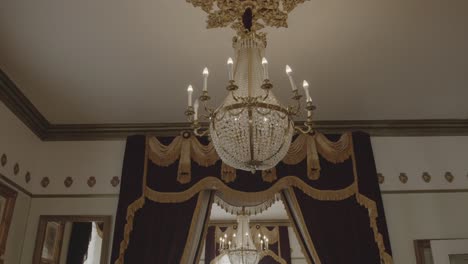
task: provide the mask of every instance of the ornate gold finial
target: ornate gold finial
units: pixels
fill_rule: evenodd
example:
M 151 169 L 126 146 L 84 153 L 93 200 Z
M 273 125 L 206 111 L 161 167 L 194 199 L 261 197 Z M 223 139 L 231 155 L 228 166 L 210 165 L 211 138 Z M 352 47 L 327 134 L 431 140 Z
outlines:
M 300 4 L 307 0 L 185 0 L 189 3 L 196 7 L 199 7 L 208 14 L 207 23 L 207 28 L 231 27 L 241 34 L 246 31 L 257 31 L 267 26 L 272 27 L 288 27 L 287 20 L 288 14 Z

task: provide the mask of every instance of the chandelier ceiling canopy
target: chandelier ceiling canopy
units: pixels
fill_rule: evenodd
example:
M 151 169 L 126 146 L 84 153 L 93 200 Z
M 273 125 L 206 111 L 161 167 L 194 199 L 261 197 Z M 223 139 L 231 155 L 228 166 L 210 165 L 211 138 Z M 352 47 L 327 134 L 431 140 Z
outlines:
M 266 39 L 266 34 L 258 31 L 266 26 L 279 27 L 287 27 L 287 22 L 288 13 L 305 0 L 235 1 L 213 0 L 209 1 L 195 0 L 186 0 L 197 7 L 201 7 L 208 15 L 207 28 L 230 26 L 237 31 L 237 36 L 233 38 L 233 46 L 236 57 L 227 59 L 228 81 L 226 87 L 228 95 L 219 107 L 211 107 L 207 104 L 210 99 L 208 91 L 208 80 L 209 72 L 206 67 L 202 72 L 204 79 L 202 94 L 192 104 L 192 95 L 194 90 L 191 85 L 187 88 L 188 96 L 188 108 L 186 113 L 197 137 L 209 134 L 216 150 L 223 162 L 234 168 L 248 171 L 267 170 L 272 168 L 283 159 L 289 148 L 294 132 L 309 133 L 313 132 L 312 125 L 312 112 L 315 108 L 312 103 L 312 99 L 309 93 L 309 85 L 307 81 L 303 81 L 307 118 L 303 128 L 295 126 L 293 118 L 300 116 L 302 96 L 299 92 L 295 83 L 291 67 L 286 64 L 285 71 L 286 75 L 289 79 L 292 91 L 293 106 L 285 106 L 275 97 L 272 91 L 274 85 L 269 81 L 268 62 L 265 57 Z M 207 120 L 209 124 L 207 128 L 202 127 L 201 119 Z M 205 114 L 200 114 L 200 104 L 202 104 Z

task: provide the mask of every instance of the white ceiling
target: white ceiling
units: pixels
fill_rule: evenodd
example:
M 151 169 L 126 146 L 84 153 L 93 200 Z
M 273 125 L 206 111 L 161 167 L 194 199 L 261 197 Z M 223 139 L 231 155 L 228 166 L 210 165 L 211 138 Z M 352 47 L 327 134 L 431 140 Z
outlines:
M 210 69 L 209 89 L 218 104 L 225 93 L 226 78 L 225 61 L 232 54 L 230 41 L 234 33 L 231 29 L 205 29 L 205 13 L 182 0 L 142 0 L 136 1 L 114 0 L 0 0 L 0 68 L 5 71 L 46 118 L 53 123 L 102 123 L 183 122 L 186 99 L 186 85 L 192 82 L 199 90 L 201 83 L 201 71 L 206 64 Z M 321 120 L 468 118 L 468 29 L 468 0 L 310 0 L 290 13 L 289 28 L 269 30 L 267 51 L 275 93 L 285 99 L 289 97 L 289 84 L 283 71 L 285 64 L 291 64 L 298 82 L 307 78 L 311 84 L 313 98 L 318 107 L 317 118 Z

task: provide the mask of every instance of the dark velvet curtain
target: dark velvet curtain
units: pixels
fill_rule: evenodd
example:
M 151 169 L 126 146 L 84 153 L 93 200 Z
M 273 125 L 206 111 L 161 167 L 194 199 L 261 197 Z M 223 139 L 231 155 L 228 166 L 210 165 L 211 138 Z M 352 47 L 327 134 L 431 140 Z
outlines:
M 285 260 L 287 264 L 291 263 L 291 249 L 290 244 L 288 227 L 286 226 L 279 226 L 279 244 L 280 242 L 279 251 L 279 256 Z
M 208 229 L 206 237 L 205 246 L 205 264 L 210 264 L 211 261 L 216 258 L 217 252 L 215 233 L 216 226 L 209 226 Z
M 265 181 L 262 177 L 262 172 L 257 172 L 253 175 L 245 171 L 235 171 L 235 180 L 228 182 L 224 181 L 221 175 L 221 160 L 210 166 L 203 166 L 191 160 L 191 175 L 188 182 L 182 183 L 178 181 L 179 160 L 163 166 L 158 165 L 149 158 L 145 136 L 133 136 L 128 138 L 124 160 L 121 189 L 115 229 L 112 256 L 112 263 L 163 263 L 175 263 L 190 264 L 181 262 L 184 249 L 199 247 L 198 240 L 191 239 L 190 224 L 194 222 L 198 206 L 200 194 L 191 190 L 199 190 L 200 183 L 209 180 L 210 184 L 203 187 L 211 190 L 223 188 L 223 192 L 240 191 L 256 197 L 259 192 L 265 193 L 276 184 L 283 184 L 291 199 L 285 202 L 292 214 L 295 227 L 302 226 L 299 239 L 306 246 L 309 259 L 317 259 L 316 263 L 332 264 L 351 263 L 391 263 L 391 252 L 369 135 L 355 131 L 351 136 L 354 146 L 352 155 L 344 160 L 333 163 L 319 155 L 321 171 L 318 179 L 309 178 L 307 173 L 308 167 L 307 158 L 294 165 L 279 163 L 276 167 L 276 177 L 271 181 Z M 169 145 L 174 138 L 157 138 L 162 145 Z M 347 189 L 348 193 L 337 198 L 335 194 L 329 195 L 330 191 L 336 190 L 341 193 Z M 202 225 L 195 231 L 199 236 L 205 233 Z M 337 140 L 338 136 L 329 135 L 331 141 Z M 207 139 L 199 139 L 202 144 L 207 145 Z M 280 252 L 283 258 L 283 245 L 279 246 Z M 309 246 L 308 236 L 313 244 L 313 248 Z M 290 201 L 294 201 L 299 205 L 295 206 Z M 358 190 L 354 189 L 357 182 Z M 300 220 L 296 215 L 302 215 Z
M 198 197 L 196 195 L 187 202 L 175 204 L 169 204 L 157 203 L 150 201 L 145 201 L 145 209 L 135 215 L 134 223 L 139 223 L 134 226 L 130 239 L 131 242 L 128 247 L 126 253 L 125 263 L 179 263 L 185 247 L 193 213 Z
M 369 252 L 380 252 L 375 240 L 368 209 L 357 201 L 358 194 L 340 201 L 321 201 L 312 198 L 295 188 L 294 192 L 304 220 L 320 259 L 322 263 L 344 264 L 349 263 L 380 263 L 381 260 L 379 254 L 369 254 Z M 383 242 L 388 253 L 391 254 L 385 219 L 376 173 L 375 163 L 373 159 L 372 150 L 368 136 L 364 134 L 355 134 L 353 139 L 357 168 L 359 193 L 367 197 L 372 197 L 377 207 L 379 214 L 377 219 L 378 229 L 384 238 Z M 338 170 L 336 165 L 321 160 L 322 172 L 335 170 L 337 174 L 346 175 L 349 171 L 344 167 Z
M 92 226 L 92 222 L 73 222 L 72 225 L 72 229 L 70 237 L 70 240 L 68 248 L 67 259 L 67 264 L 82 264 L 86 260 L 89 243 L 91 238 Z

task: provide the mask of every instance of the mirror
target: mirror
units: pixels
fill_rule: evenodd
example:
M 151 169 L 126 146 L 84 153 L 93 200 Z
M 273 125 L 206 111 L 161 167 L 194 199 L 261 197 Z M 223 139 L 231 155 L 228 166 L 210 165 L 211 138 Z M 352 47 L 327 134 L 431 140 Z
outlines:
M 9 229 L 13 215 L 14 208 L 17 195 L 17 192 L 6 185 L 0 182 L 0 264 L 4 263 L 3 259 L 5 252 Z
M 110 226 L 111 216 L 41 216 L 40 218 L 33 261 L 34 264 L 105 264 L 107 259 L 109 244 Z

